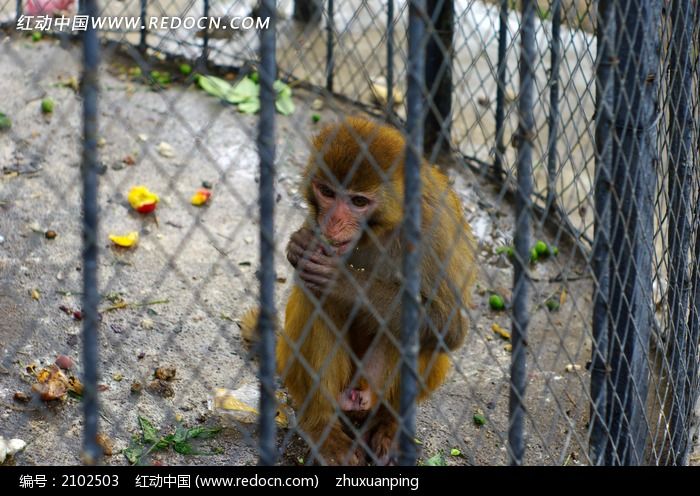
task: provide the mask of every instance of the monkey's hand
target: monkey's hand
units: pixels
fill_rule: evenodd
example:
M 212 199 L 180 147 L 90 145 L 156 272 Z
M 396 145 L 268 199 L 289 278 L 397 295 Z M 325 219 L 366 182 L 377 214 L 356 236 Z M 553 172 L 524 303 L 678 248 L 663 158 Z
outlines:
M 291 235 L 287 248 L 287 259 L 296 270 L 301 280 L 308 289 L 317 293 L 324 292 L 338 277 L 338 259 L 327 255 L 322 243 L 311 229 L 303 227 Z

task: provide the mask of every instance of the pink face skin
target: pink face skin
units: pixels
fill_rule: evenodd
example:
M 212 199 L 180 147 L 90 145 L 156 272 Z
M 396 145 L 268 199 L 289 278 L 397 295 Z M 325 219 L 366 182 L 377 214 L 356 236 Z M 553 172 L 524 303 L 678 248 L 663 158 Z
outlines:
M 347 190 L 338 191 L 333 186 L 314 179 L 312 186 L 319 210 L 317 220 L 325 237 L 334 249 L 337 255 L 343 255 L 358 241 L 362 233 L 362 220 L 367 218 L 376 209 L 376 199 L 374 193 L 362 192 L 355 192 Z

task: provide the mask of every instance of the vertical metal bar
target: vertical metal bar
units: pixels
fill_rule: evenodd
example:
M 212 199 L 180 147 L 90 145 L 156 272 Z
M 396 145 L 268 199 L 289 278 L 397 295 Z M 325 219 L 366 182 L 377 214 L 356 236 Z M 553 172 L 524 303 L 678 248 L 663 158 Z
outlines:
M 556 197 L 556 186 L 555 182 L 557 171 L 557 156 L 556 147 L 558 135 L 559 109 L 559 74 L 561 59 L 561 39 L 560 35 L 561 21 L 561 0 L 553 0 L 552 17 L 551 65 L 550 68 L 550 80 L 549 84 L 550 92 L 550 106 L 548 118 L 548 149 L 547 172 L 547 199 L 546 208 L 549 209 L 555 205 Z
M 327 33 L 326 44 L 326 88 L 329 92 L 333 92 L 334 66 L 334 45 L 333 41 L 334 37 L 334 0 L 328 0 L 328 5 L 326 29 Z
M 139 51 L 145 54 L 147 47 L 147 39 L 148 31 L 146 27 L 147 25 L 147 0 L 140 0 L 140 9 L 141 27 L 139 45 Z
M 533 180 L 532 175 L 532 151 L 535 134 L 534 111 L 535 23 L 535 0 L 523 0 L 522 5 L 521 51 L 519 64 L 520 90 L 518 113 L 517 189 L 515 207 L 516 221 L 514 239 L 515 251 L 513 291 L 512 354 L 510 371 L 511 379 L 509 405 L 509 428 L 508 439 L 510 463 L 514 465 L 522 465 L 524 452 L 524 418 L 525 414 L 524 401 L 526 385 L 526 359 L 528 340 L 527 335 L 529 320 L 528 295 L 529 277 L 527 266 L 530 252 Z
M 429 161 L 433 162 L 442 154 L 449 151 L 449 141 L 451 134 L 452 96 L 452 55 L 454 31 L 454 0 L 427 0 L 427 15 L 430 22 L 426 49 L 425 72 L 426 89 L 428 93 L 428 98 L 424 129 L 424 149 L 428 151 Z
M 495 119 L 496 147 L 494 161 L 494 174 L 498 177 L 503 177 L 503 159 L 506 149 L 504 141 L 505 96 L 507 60 L 507 55 L 506 51 L 508 39 L 508 17 L 509 13 L 508 0 L 500 0 L 498 43 L 497 78 L 496 109 Z
M 393 116 L 394 96 L 394 66 L 393 62 L 394 56 L 394 0 L 388 0 L 387 3 L 387 81 L 387 108 L 386 113 L 388 120 Z
M 652 313 L 653 208 L 656 179 L 654 164 L 659 154 L 656 146 L 659 51 L 660 4 L 658 0 L 623 0 L 615 3 L 617 19 L 616 43 L 619 66 L 614 72 L 615 86 L 613 156 L 611 179 L 611 211 L 610 302 L 611 316 L 609 327 L 610 374 L 607 389 L 609 443 L 606 450 L 606 464 L 643 464 L 648 428 L 644 416 L 648 387 L 648 358 Z
M 421 282 L 420 264 L 421 260 L 421 179 L 420 175 L 423 150 L 423 123 L 424 111 L 423 104 L 425 53 L 425 0 L 410 0 L 408 37 L 407 136 L 404 187 L 404 219 L 402 231 L 402 241 L 404 248 L 403 265 L 402 269 L 405 283 L 402 299 L 401 332 L 402 358 L 400 400 L 400 465 L 416 465 L 415 424 L 417 389 L 418 334 L 420 322 Z
M 589 454 L 592 466 L 602 464 L 608 438 L 605 426 L 606 412 L 606 379 L 608 371 L 608 301 L 610 286 L 609 262 L 610 250 L 610 180 L 612 157 L 612 146 L 611 133 L 613 126 L 613 89 L 612 70 L 614 59 L 615 18 L 613 14 L 613 0 L 601 0 L 598 4 L 597 18 L 598 22 L 596 35 L 597 49 L 596 71 L 595 134 L 596 155 L 595 160 L 595 200 L 594 241 L 592 251 L 592 267 L 594 278 L 594 298 L 592 331 L 593 341 L 591 363 L 591 398 Z
M 84 388 L 83 397 L 84 418 L 83 461 L 87 464 L 97 464 L 101 451 L 97 442 L 99 409 L 97 392 L 98 370 L 98 328 L 99 322 L 98 305 L 100 301 L 97 270 L 98 252 L 98 219 L 99 215 L 98 196 L 98 157 L 97 150 L 98 128 L 98 85 L 99 43 L 97 33 L 89 21 L 87 28 L 83 33 L 83 73 L 81 89 L 83 104 L 83 152 L 81 170 L 83 189 L 83 303 L 83 326 L 82 331 L 84 372 L 83 383 Z M 97 0 L 85 0 L 81 2 L 82 14 L 94 18 L 98 16 Z
M 689 364 L 686 360 L 688 348 L 688 312 L 690 284 L 688 265 L 688 254 L 691 240 L 690 211 L 691 201 L 693 112 L 692 101 L 693 79 L 690 50 L 693 32 L 693 12 L 690 0 L 671 0 L 671 37 L 669 77 L 669 139 L 670 143 L 669 170 L 669 223 L 668 228 L 669 266 L 669 309 L 672 391 L 670 418 L 672 456 L 675 464 L 683 465 L 689 448 L 688 439 L 689 420 L 687 416 L 686 397 L 692 378 L 688 375 Z
M 693 267 L 690 282 L 692 288 L 691 293 L 688 321 L 688 346 L 687 351 L 688 375 L 690 379 L 686 393 L 688 399 L 686 411 L 689 417 L 693 414 L 700 394 L 700 379 L 699 375 L 700 361 L 700 191 L 697 186 L 700 175 L 698 168 L 698 155 L 693 155 L 693 167 L 695 182 L 695 201 L 693 207 L 693 222 L 694 236 Z M 693 23 L 694 29 L 692 41 L 694 49 L 693 66 L 692 72 L 694 76 L 696 88 L 700 81 L 700 11 L 695 9 L 693 15 Z M 694 96 L 693 107 L 695 140 L 696 149 L 700 149 L 700 133 L 698 127 L 700 123 L 700 98 L 695 92 Z
M 275 203 L 274 184 L 275 169 L 274 165 L 275 153 L 275 93 L 273 86 L 276 74 L 276 9 L 274 0 L 261 0 L 261 18 L 270 18 L 269 29 L 262 30 L 260 36 L 260 99 L 261 103 L 259 124 L 258 147 L 260 162 L 259 204 L 260 210 L 260 246 L 261 266 L 259 274 L 260 288 L 260 314 L 258 324 L 261 338 L 260 349 L 260 373 L 261 389 L 260 420 L 260 464 L 265 465 L 273 465 L 277 458 L 275 417 L 277 409 L 277 401 L 275 395 L 275 330 L 276 314 L 274 298 L 275 273 L 274 262 L 274 207 Z
M 202 68 L 206 66 L 208 62 L 209 50 L 209 35 L 210 37 L 209 29 L 203 29 L 203 38 L 202 51 L 198 62 L 198 66 Z M 210 0 L 203 0 L 203 15 L 209 22 L 210 8 Z M 263 10 L 261 6 L 261 19 Z
M 16 0 L 16 10 L 15 8 L 16 13 L 16 17 L 15 21 L 17 22 L 22 14 L 23 11 L 22 6 L 22 0 Z
M 293 19 L 308 24 L 317 24 L 321 21 L 322 8 L 321 4 L 322 0 L 294 0 Z
M 700 379 L 698 376 L 700 365 L 700 206 L 697 202 L 694 209 L 694 224 L 695 234 L 693 258 L 693 269 L 691 279 L 692 289 L 688 321 L 688 342 L 687 355 L 689 383 L 687 383 L 688 390 L 685 392 L 688 399 L 686 407 L 686 412 L 689 417 L 692 415 L 700 394 Z M 698 140 L 700 143 L 700 136 Z

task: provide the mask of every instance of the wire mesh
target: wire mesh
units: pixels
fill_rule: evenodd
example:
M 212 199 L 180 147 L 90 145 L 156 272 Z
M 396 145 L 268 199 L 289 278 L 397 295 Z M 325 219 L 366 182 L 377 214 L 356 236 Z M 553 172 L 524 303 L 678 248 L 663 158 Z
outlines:
M 0 268 L 0 333 L 6 377 L 8 429 L 35 442 L 17 456 L 20 463 L 355 464 L 684 464 L 697 462 L 700 212 L 698 158 L 700 18 L 693 0 L 411 1 L 322 1 L 126 0 L 120 2 L 0 0 L 2 92 L 13 97 L 0 104 Z M 149 214 L 129 200 L 134 186 L 146 186 L 160 197 Z M 99 29 L 82 31 L 73 23 L 83 13 L 106 21 Z M 133 233 L 139 238 L 134 247 L 119 247 L 109 235 Z M 167 27 L 162 21 L 187 18 L 205 23 Z M 233 28 L 244 17 L 253 23 L 249 29 Z

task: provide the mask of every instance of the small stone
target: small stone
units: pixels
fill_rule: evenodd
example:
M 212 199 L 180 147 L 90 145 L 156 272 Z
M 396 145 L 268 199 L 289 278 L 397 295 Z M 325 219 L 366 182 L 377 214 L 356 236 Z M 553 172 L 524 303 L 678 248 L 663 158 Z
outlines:
M 55 364 L 60 368 L 65 370 L 69 370 L 73 368 L 74 364 L 73 360 L 69 357 L 65 355 L 60 355 L 55 359 Z
M 104 137 L 100 137 L 97 141 L 97 146 L 100 147 L 104 147 L 106 144 L 107 143 L 105 138 Z
M 577 364 L 570 363 L 565 366 L 565 371 L 570 373 L 576 371 L 581 370 L 581 365 Z
M 146 134 L 140 133 L 137 137 L 141 142 L 145 142 L 148 141 L 148 137 Z
M 251 237 L 246 237 L 245 236 L 244 241 L 247 244 L 251 244 L 253 242 L 253 238 Z
M 321 98 L 317 98 L 313 100 L 311 104 L 311 108 L 316 111 L 318 111 L 322 110 L 324 106 L 324 102 Z
M 173 147 L 169 144 L 165 142 L 162 142 L 158 144 L 157 149 L 158 153 L 162 156 L 166 158 L 172 158 L 176 155 L 175 154 Z
M 141 323 L 141 327 L 146 330 L 150 330 L 153 329 L 154 325 L 154 324 L 153 320 L 146 318 L 144 318 Z

